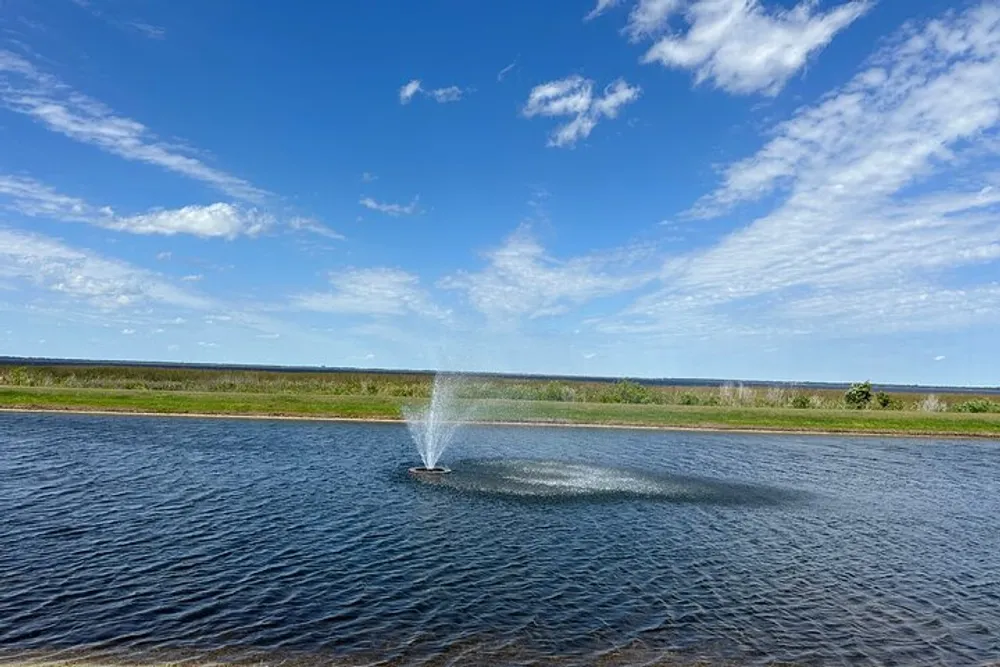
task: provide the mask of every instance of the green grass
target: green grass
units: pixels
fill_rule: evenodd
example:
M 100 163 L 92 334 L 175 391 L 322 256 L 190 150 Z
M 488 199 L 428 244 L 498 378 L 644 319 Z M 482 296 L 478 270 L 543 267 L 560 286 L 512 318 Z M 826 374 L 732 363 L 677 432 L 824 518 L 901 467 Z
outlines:
M 837 410 L 708 406 L 648 405 L 544 401 L 489 400 L 478 403 L 477 419 L 488 421 L 726 429 L 745 429 L 894 434 L 1000 436 L 1000 414 L 857 410 Z M 403 405 L 423 400 L 403 397 L 288 393 L 244 393 L 87 389 L 52 387 L 0 387 L 0 408 L 17 409 L 80 410 L 190 414 L 378 419 L 400 419 Z

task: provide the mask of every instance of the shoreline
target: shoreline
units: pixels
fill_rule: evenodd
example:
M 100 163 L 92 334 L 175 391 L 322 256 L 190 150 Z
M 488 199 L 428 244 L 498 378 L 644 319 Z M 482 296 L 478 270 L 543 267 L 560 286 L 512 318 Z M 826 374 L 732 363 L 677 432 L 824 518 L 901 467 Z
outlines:
M 490 426 L 608 429 L 708 433 L 726 433 L 772 435 L 797 435 L 835 437 L 910 438 L 933 439 L 1000 440 L 1000 434 L 985 433 L 907 431 L 853 430 L 737 426 L 729 426 L 722 424 L 701 426 L 689 425 L 668 425 L 561 421 L 495 420 L 474 420 L 463 423 L 469 426 Z M 405 418 L 316 416 L 310 415 L 277 415 L 261 413 L 226 413 L 170 412 L 88 409 L 84 408 L 63 408 L 0 407 L 0 413 L 22 414 L 81 415 L 119 417 L 154 417 L 227 420 L 320 422 L 337 423 L 406 424 Z

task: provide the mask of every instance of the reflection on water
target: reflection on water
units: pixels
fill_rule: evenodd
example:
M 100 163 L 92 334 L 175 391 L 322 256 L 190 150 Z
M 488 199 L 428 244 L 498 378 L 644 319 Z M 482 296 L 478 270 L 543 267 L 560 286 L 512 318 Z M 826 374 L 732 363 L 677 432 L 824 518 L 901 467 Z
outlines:
M 997 443 L 569 429 L 476 428 L 463 431 L 443 462 L 454 470 L 433 485 L 405 473 L 418 461 L 404 426 L 0 414 L 0 660 L 178 663 L 397 665 L 540 665 L 711 664 L 980 665 L 1000 656 L 1000 496 L 1000 447 Z

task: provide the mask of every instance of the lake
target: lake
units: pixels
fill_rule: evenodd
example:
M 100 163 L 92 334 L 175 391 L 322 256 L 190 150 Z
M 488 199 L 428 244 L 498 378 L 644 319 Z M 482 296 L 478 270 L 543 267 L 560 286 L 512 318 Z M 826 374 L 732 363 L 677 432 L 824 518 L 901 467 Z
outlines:
M 429 482 L 406 473 L 419 459 L 404 425 L 61 415 L 4 414 L 0 416 L 0 660 L 165 661 L 354 665 L 687 664 L 694 662 L 829 664 L 974 665 L 1000 658 L 1000 442 L 710 433 L 572 428 L 480 427 L 464 429 L 441 461 L 454 471 Z

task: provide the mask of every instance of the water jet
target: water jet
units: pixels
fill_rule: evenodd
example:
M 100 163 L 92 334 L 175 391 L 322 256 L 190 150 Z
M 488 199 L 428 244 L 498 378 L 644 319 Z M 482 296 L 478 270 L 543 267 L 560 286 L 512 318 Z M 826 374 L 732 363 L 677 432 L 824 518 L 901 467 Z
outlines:
M 403 414 L 412 437 L 417 447 L 423 466 L 410 469 L 411 474 L 435 475 L 448 471 L 436 464 L 462 424 L 471 414 L 471 404 L 467 401 L 459 401 L 456 395 L 460 378 L 452 375 L 437 374 L 434 380 L 430 402 L 422 408 L 404 407 Z

